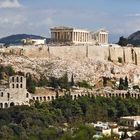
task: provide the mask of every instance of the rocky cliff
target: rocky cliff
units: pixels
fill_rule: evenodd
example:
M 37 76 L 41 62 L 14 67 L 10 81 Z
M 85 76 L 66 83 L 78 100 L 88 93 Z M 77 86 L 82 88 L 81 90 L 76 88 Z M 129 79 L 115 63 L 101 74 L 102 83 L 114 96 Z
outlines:
M 101 77 L 106 77 L 118 79 L 121 77 L 125 77 L 126 75 L 130 78 L 137 74 L 140 74 L 140 69 L 138 66 L 131 64 L 124 64 L 110 62 L 106 60 L 95 59 L 91 59 L 87 58 L 81 60 L 77 59 L 78 60 L 72 59 L 52 58 L 30 58 L 23 56 L 4 54 L 0 54 L 0 64 L 5 66 L 10 65 L 17 71 L 25 72 L 25 73 L 29 72 L 34 75 L 35 75 L 36 78 L 40 78 L 40 75 L 43 75 L 47 77 L 52 76 L 59 77 L 66 73 L 67 72 L 70 78 L 73 73 L 74 77 L 74 80 L 77 81 L 85 80 L 90 82 L 94 84 L 98 82 L 103 78 Z

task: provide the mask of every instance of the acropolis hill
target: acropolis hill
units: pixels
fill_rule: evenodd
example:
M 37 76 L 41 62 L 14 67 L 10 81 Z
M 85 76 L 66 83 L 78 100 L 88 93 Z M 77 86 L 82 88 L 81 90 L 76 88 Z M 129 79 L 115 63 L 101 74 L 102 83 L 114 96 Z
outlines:
M 1 54 L 0 57 L 1 64 L 7 65 L 9 64 L 13 66 L 17 71 L 21 71 L 34 73 L 34 74 L 39 76 L 41 73 L 47 76 L 52 75 L 56 76 L 60 76 L 66 72 L 66 71 L 71 74 L 73 73 L 75 75 L 75 79 L 80 80 L 84 80 L 93 81 L 103 76 L 110 77 L 118 77 L 125 76 L 127 75 L 132 76 L 135 74 L 140 74 L 139 68 L 140 62 L 139 55 L 140 49 L 136 48 L 125 48 L 105 47 L 103 48 L 99 46 L 48 46 L 41 46 L 37 47 L 31 46 L 25 46 L 21 48 L 10 47 L 8 48 L 4 48 L 0 49 Z M 119 61 L 123 61 L 121 63 L 117 62 Z
M 39 78 L 42 74 L 47 77 L 51 76 L 60 77 L 66 72 L 71 76 L 72 73 L 76 81 L 85 80 L 90 81 L 88 82 L 94 83 L 98 82 L 102 77 L 106 77 L 118 79 L 126 76 L 133 82 L 139 83 L 140 68 L 139 70 L 140 60 L 140 49 L 135 47 L 123 47 L 113 44 L 110 45 L 108 42 L 108 33 L 104 30 L 99 31 L 94 33 L 95 32 L 90 32 L 81 30 L 69 29 L 64 31 L 69 31 L 71 33 L 66 33 L 62 35 L 59 33 L 54 33 L 58 28 L 53 29 L 53 35 L 54 43 L 49 44 L 45 45 L 31 45 L 11 46 L 7 48 L 1 48 L 0 50 L 1 54 L 0 59 L 1 57 L 1 64 L 7 65 L 9 64 L 13 66 L 16 71 L 22 71 L 26 73 L 29 72 L 33 74 Z M 65 38 L 69 39 L 62 44 L 62 42 L 67 39 Z M 78 39 L 75 35 L 80 35 Z M 75 39 L 72 44 L 71 39 Z M 74 31 L 73 35 L 71 32 Z

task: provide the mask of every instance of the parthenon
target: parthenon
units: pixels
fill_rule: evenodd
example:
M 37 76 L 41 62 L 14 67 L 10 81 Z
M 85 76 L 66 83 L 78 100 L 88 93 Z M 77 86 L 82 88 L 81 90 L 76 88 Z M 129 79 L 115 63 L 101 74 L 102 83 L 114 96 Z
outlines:
M 98 31 L 94 32 L 92 32 L 88 30 L 83 29 L 79 29 L 67 27 L 53 27 L 55 28 L 51 28 L 51 38 L 54 44 L 55 43 L 63 43 L 78 45 L 78 44 L 81 45 L 92 45 L 96 44 L 100 45 L 104 45 L 108 44 L 108 33 L 107 31 L 102 29 Z

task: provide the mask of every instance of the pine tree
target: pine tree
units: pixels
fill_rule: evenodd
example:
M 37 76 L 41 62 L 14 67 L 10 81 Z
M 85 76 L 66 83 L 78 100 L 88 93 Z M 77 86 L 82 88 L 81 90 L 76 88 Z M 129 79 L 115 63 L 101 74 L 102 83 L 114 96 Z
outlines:
M 74 76 L 72 72 L 71 81 L 71 86 L 74 86 L 75 85 L 74 80 Z
M 125 87 L 128 88 L 128 79 L 126 75 L 125 80 Z

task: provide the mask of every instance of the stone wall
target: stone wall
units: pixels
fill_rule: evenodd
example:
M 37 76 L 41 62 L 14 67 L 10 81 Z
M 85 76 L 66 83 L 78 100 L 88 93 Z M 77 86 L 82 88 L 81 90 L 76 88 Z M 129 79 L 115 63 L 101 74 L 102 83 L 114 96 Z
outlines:
M 91 46 L 38 46 L 40 47 L 32 46 L 23 46 L 25 47 L 19 46 L 21 47 L 12 47 L 4 49 L 0 49 L 0 53 L 7 53 L 17 55 L 23 55 L 30 58 L 51 58 L 55 57 L 65 59 L 79 59 L 81 60 L 86 58 L 95 59 L 109 60 L 113 62 L 117 62 L 128 63 L 139 65 L 140 65 L 140 48 L 124 47 L 109 47 Z

